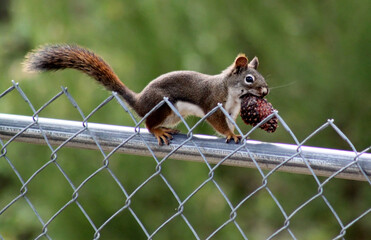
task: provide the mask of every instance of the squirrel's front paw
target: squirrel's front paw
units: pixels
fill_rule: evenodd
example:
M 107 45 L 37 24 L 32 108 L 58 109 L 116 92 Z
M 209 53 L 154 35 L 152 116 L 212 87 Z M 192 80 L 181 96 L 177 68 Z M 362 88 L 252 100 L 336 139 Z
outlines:
M 161 146 L 164 144 L 169 145 L 171 139 L 172 141 L 173 137 L 172 135 L 179 133 L 179 130 L 168 128 L 163 127 L 159 127 L 159 128 L 154 129 L 151 131 L 154 136 L 155 136 L 157 140 L 159 145 Z
M 232 138 L 236 144 L 240 142 L 242 138 L 240 135 L 236 135 L 232 133 L 230 134 L 228 134 L 226 138 L 226 143 L 229 143 L 231 140 Z

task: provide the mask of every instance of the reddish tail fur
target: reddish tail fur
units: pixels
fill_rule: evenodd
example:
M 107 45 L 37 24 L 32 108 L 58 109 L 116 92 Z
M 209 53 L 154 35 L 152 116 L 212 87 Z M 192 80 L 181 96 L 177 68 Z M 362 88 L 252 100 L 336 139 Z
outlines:
M 118 92 L 128 103 L 131 107 L 135 107 L 136 98 L 136 94 L 125 86 L 119 79 L 112 69 L 103 59 L 87 49 L 72 45 L 47 45 L 35 50 L 27 55 L 24 64 L 24 69 L 29 72 L 50 71 L 55 71 L 69 68 L 78 70 L 83 72 L 90 76 L 99 82 L 109 90 Z

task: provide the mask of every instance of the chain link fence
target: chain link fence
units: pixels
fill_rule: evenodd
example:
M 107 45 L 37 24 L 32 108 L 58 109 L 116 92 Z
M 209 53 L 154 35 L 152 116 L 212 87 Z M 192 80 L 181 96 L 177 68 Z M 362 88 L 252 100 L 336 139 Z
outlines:
M 23 217 L 35 219 L 33 234 L 18 239 L 64 239 L 53 232 L 58 228 L 85 227 L 90 235 L 90 239 L 110 239 L 109 233 L 103 231 L 111 224 L 119 228 L 130 223 L 136 225 L 136 230 L 141 232 L 142 239 L 164 239 L 162 234 L 172 227 L 186 239 L 255 239 L 254 228 L 249 227 L 245 215 L 257 195 L 264 194 L 264 201 L 272 203 L 260 213 L 265 214 L 269 211 L 275 211 L 277 216 L 273 227 L 266 228 L 258 239 L 308 239 L 305 227 L 295 224 L 296 217 L 316 202 L 321 202 L 326 215 L 333 219 L 335 227 L 328 239 L 347 239 L 347 232 L 361 222 L 370 228 L 371 193 L 371 160 L 370 147 L 359 151 L 335 124 L 333 120 L 329 120 L 300 142 L 283 118 L 276 112 L 246 133 L 231 119 L 238 133 L 246 139 L 262 124 L 274 116 L 278 118 L 280 126 L 289 133 L 295 144 L 268 143 L 245 139 L 241 144 L 225 144 L 224 140 L 216 137 L 193 134 L 195 128 L 203 124 L 207 117 L 220 110 L 229 118 L 228 114 L 220 104 L 190 127 L 166 97 L 152 111 L 166 104 L 179 116 L 187 130 L 186 134 L 176 135 L 169 146 L 158 146 L 157 141 L 147 130 L 139 127 L 145 118 L 137 120 L 122 100 L 114 92 L 86 116 L 65 87 L 38 109 L 34 107 L 27 95 L 17 83 L 13 82 L 13 85 L 0 94 L 0 102 L 5 101 L 12 92 L 22 97 L 32 112 L 32 116 L 0 114 L 0 170 L 0 178 L 7 169 L 6 175 L 11 175 L 17 182 L 17 188 L 12 190 L 12 195 L 4 196 L 1 186 L 6 188 L 6 181 L 0 181 L 0 239 L 13 239 L 11 231 L 7 230 L 8 216 L 20 214 L 27 209 L 27 214 Z M 64 196 L 59 208 L 53 207 L 46 214 L 44 208 L 40 206 L 40 196 L 33 196 L 33 183 L 53 168 L 56 175 L 61 175 L 68 184 L 68 196 Z M 98 181 L 100 174 L 108 175 L 122 196 L 114 200 L 118 203 L 104 216 L 97 216 L 85 203 L 93 200 L 85 197 L 89 184 L 105 184 Z M 292 196 L 304 194 L 303 200 L 288 208 L 282 200 L 281 193 L 274 185 L 274 179 L 279 172 L 287 172 L 308 177 L 315 190 L 308 195 L 304 189 L 296 189 Z M 66 149 L 71 152 L 73 148 L 81 149 L 95 149 L 94 154 L 99 156 L 103 163 L 92 172 L 76 181 L 70 172 L 70 167 L 60 163 Z M 355 203 L 351 206 L 338 206 L 337 200 L 326 194 L 328 185 L 339 178 L 351 185 L 360 184 L 366 188 L 366 198 L 363 204 Z M 94 123 L 90 122 L 92 116 L 111 101 L 117 101 L 125 114 L 129 115 L 133 122 L 132 127 L 127 127 Z M 179 174 L 168 169 L 170 159 L 195 161 L 206 170 L 202 172 L 189 172 L 185 174 L 203 174 L 194 177 L 201 180 L 189 190 L 183 191 L 179 186 L 183 178 L 171 176 Z M 150 163 L 154 168 L 148 175 L 132 185 L 128 184 L 123 175 L 116 171 L 112 158 L 120 158 L 128 155 L 135 156 L 136 169 Z M 252 168 L 254 181 L 246 191 L 240 191 L 241 199 L 232 198 L 229 183 L 238 185 L 237 181 L 223 179 L 219 175 L 223 166 L 232 166 L 235 170 Z M 48 106 L 63 95 L 81 115 L 81 122 L 46 118 L 39 116 Z M 49 153 L 42 165 L 28 175 L 24 173 L 14 156 L 26 157 L 28 143 L 45 145 Z M 136 203 L 144 199 L 138 197 L 145 188 L 152 186 L 154 182 L 168 193 L 164 196 L 159 191 L 158 201 L 164 201 L 168 197 L 172 203 L 160 218 L 151 218 L 151 212 L 157 211 L 154 206 L 142 204 L 140 209 Z M 333 129 L 341 139 L 347 143 L 352 151 L 309 147 L 305 145 L 311 138 L 327 128 Z M 219 211 L 218 206 L 223 206 L 220 211 L 226 213 L 223 219 L 216 225 L 201 228 L 202 221 L 211 222 L 213 216 L 204 216 L 207 212 L 193 212 L 189 210 L 196 199 L 208 198 L 204 191 L 211 195 L 219 195 L 209 205 L 215 213 Z M 85 223 L 80 226 L 71 226 L 67 223 L 57 225 L 59 217 L 73 210 L 74 214 L 82 214 Z M 339 208 L 355 208 L 361 206 L 361 210 L 350 217 L 339 213 Z M 43 188 L 59 188 L 51 185 L 53 181 L 44 178 Z M 111 194 L 107 191 L 98 194 L 103 200 Z M 129 216 L 126 221 L 114 221 L 124 215 Z M 128 231 L 127 236 L 121 236 L 117 239 L 133 239 Z M 151 162 L 144 160 L 142 156 L 150 157 Z M 82 160 L 78 156 L 72 162 Z M 18 148 L 14 148 L 18 144 L 23 144 Z M 263 216 L 252 216 L 258 219 Z M 143 211 L 148 215 L 143 217 Z M 21 209 L 20 202 L 24 203 Z

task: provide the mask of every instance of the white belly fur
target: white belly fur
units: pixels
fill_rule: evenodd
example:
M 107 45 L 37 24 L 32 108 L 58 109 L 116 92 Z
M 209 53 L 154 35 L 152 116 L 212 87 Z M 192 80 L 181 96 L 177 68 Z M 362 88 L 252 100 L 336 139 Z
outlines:
M 199 117 L 203 117 L 205 114 L 203 110 L 198 106 L 194 104 L 187 102 L 181 101 L 177 101 L 179 102 L 176 102 L 175 106 L 179 112 L 183 117 L 185 117 L 189 115 L 193 115 Z
M 199 117 L 203 117 L 205 114 L 203 110 L 198 106 L 194 104 L 187 102 L 181 101 L 179 101 L 174 105 L 181 115 L 184 117 L 191 115 Z M 240 98 L 233 95 L 234 94 L 229 94 L 226 102 L 224 107 L 228 112 L 233 120 L 237 119 L 238 114 L 240 111 L 241 102 Z M 180 120 L 173 112 L 165 121 L 162 125 L 168 126 L 172 126 L 177 124 Z M 226 117 L 226 120 L 229 128 L 233 131 L 235 127 L 234 126 L 230 120 Z
M 194 104 L 187 102 L 181 101 L 177 101 L 174 105 L 177 110 L 178 110 L 182 117 L 186 117 L 190 115 L 196 116 L 198 117 L 202 117 L 205 115 L 203 110 L 198 106 Z M 176 126 L 179 123 L 180 119 L 173 111 L 165 120 L 161 125 L 163 126 L 172 127 Z

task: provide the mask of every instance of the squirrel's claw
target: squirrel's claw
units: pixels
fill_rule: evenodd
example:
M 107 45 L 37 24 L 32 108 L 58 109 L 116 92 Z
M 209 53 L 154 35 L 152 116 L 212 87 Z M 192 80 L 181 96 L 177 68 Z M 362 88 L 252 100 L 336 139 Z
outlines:
M 226 138 L 226 143 L 229 143 L 231 140 L 232 138 L 236 144 L 240 142 L 242 138 L 240 135 L 236 135 L 232 133 L 230 134 L 228 134 Z
M 169 145 L 171 139 L 172 141 L 173 137 L 172 135 L 179 133 L 179 130 L 167 128 L 161 127 L 154 129 L 151 132 L 153 133 L 157 140 L 159 145 L 161 146 L 164 144 Z

